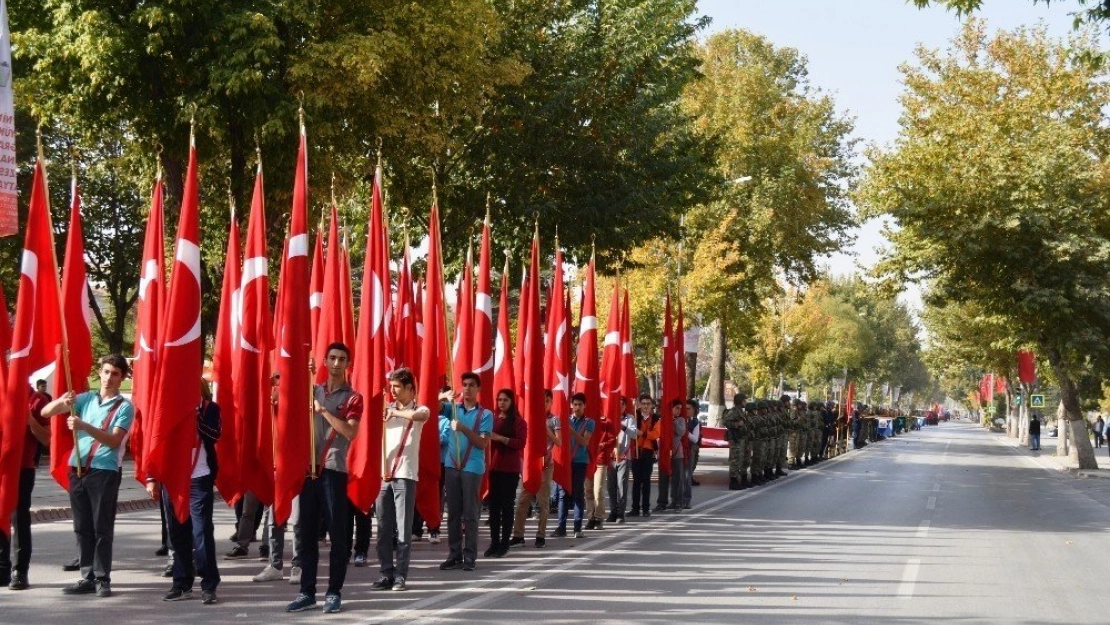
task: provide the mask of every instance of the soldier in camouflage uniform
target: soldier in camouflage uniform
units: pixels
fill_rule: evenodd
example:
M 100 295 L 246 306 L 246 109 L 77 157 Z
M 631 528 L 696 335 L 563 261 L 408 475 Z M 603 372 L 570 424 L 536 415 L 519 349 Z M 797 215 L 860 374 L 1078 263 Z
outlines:
M 748 417 L 744 409 L 744 395 L 738 393 L 734 398 L 733 407 L 726 412 L 723 419 L 723 424 L 726 429 L 727 437 L 729 444 L 729 490 L 740 490 L 749 487 L 746 473 L 747 469 L 748 441 Z
M 774 460 L 774 473 L 776 477 L 786 476 L 787 474 L 783 467 L 787 466 L 787 458 L 789 438 L 791 427 L 791 408 L 789 396 L 779 402 L 778 417 L 778 425 L 775 448 L 776 452 Z
M 741 485 L 749 487 L 756 486 L 755 477 L 755 471 L 753 467 L 754 441 L 755 437 L 754 432 L 756 412 L 757 412 L 756 403 L 752 402 L 748 402 L 744 405 L 745 427 L 743 441 L 743 450 L 741 456 L 742 464 L 740 473 L 741 477 Z
M 751 427 L 751 444 L 752 448 L 750 473 L 753 485 L 761 485 L 767 481 L 764 470 L 764 456 L 766 421 L 766 402 L 759 401 L 755 403 L 754 416 L 750 419 Z
M 807 432 L 805 428 L 805 423 L 807 419 L 807 408 L 804 402 L 795 399 L 791 420 L 792 431 L 791 448 L 791 456 L 789 464 L 793 469 L 801 469 L 804 465 L 806 461 L 807 441 Z
M 823 423 L 822 414 L 823 406 L 818 402 L 813 402 L 810 407 L 810 419 L 809 426 L 811 434 L 810 445 L 810 464 L 815 464 L 821 461 L 820 453 L 822 443 L 821 438 L 823 434 Z

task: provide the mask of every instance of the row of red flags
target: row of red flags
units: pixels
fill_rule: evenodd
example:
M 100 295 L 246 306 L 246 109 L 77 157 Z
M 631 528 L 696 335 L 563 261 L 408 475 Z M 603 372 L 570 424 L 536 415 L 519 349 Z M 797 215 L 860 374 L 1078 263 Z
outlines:
M 275 308 L 271 313 L 262 167 L 256 173 L 244 249 L 234 214 L 231 221 L 213 358 L 214 394 L 224 416 L 217 487 L 230 504 L 249 491 L 274 508 L 278 522 L 286 520 L 312 461 L 307 421 L 311 384 L 325 378 L 322 365 L 313 379 L 309 359 L 322 363 L 327 344 L 341 340 L 353 349 L 352 385 L 365 396 L 366 414 L 349 454 L 349 499 L 366 512 L 380 490 L 382 467 L 382 419 L 389 371 L 405 365 L 417 372 L 419 403 L 435 408 L 441 386 L 470 370 L 482 377 L 481 405 L 491 407 L 497 390 L 513 388 L 528 426 L 523 480 L 528 491 L 538 490 L 547 443 L 544 389 L 553 390 L 552 412 L 567 431 L 571 392 L 586 393 L 588 416 L 604 415 L 613 436 L 638 393 L 632 345 L 628 294 L 616 283 L 599 360 L 594 259 L 587 266 L 581 289 L 577 353 L 571 358 L 572 315 L 562 253 L 556 250 L 553 281 L 547 293 L 547 319 L 541 319 L 540 241 L 536 234 L 522 282 L 515 351 L 510 343 L 508 262 L 502 274 L 496 329 L 493 322 L 490 220 L 484 222 L 477 268 L 468 260 L 457 290 L 455 338 L 449 351 L 438 205 L 433 201 L 429 220 L 428 261 L 424 280 L 413 282 L 407 240 L 395 284 L 391 276 L 389 235 L 381 194 L 381 169 L 375 175 L 358 322 L 355 326 L 350 260 L 346 243 L 340 241 L 336 206 L 331 206 L 326 251 L 319 231 L 313 251 L 309 244 L 307 147 L 301 124 L 289 230 L 284 242 Z M 164 485 L 179 518 L 188 514 L 191 456 L 202 372 L 199 206 L 196 146 L 192 138 L 175 243 L 167 283 L 161 176 L 154 182 L 141 262 L 132 395 L 137 415 L 129 437 L 138 480 L 156 479 Z M 11 358 L 0 366 L 7 387 L 0 406 L 0 527 L 5 533 L 16 502 L 30 380 L 55 370 L 55 393 L 87 391 L 87 375 L 93 366 L 78 189 L 74 184 L 64 272 L 59 286 L 42 157 L 35 166 L 14 329 L 0 322 L 0 348 L 11 345 Z M 437 419 L 423 425 L 417 506 L 431 527 L 438 525 L 440 462 Z M 673 325 L 668 295 L 664 345 L 663 403 L 686 398 L 682 306 Z M 52 421 L 51 474 L 68 488 L 68 463 L 74 440 L 62 418 Z M 565 435 L 554 453 L 556 482 L 569 488 L 572 439 Z M 669 457 L 671 419 L 662 419 L 661 457 Z M 590 441 L 593 462 L 601 429 Z

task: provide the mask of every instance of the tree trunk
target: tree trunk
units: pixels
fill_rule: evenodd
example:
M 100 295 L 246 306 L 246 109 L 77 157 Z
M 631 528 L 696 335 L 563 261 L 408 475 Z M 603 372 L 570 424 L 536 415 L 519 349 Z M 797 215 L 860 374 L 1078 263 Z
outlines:
M 693 398 L 697 397 L 696 392 L 697 352 L 687 352 L 685 355 L 686 380 L 687 382 L 686 397 Z
M 1018 420 L 1015 409 L 1015 405 L 1013 393 L 1008 384 L 1005 396 L 1006 406 L 1007 436 L 1011 438 L 1016 438 L 1019 436 L 1018 427 Z
M 1024 383 L 1020 387 L 1021 401 L 1019 405 L 1018 419 L 1019 441 L 1020 445 L 1028 445 L 1029 441 L 1028 437 L 1029 411 L 1029 390 Z
M 1058 442 L 1056 454 L 1058 456 L 1065 457 L 1069 455 L 1069 447 L 1070 429 L 1065 418 L 1065 410 L 1062 400 L 1058 405 L 1056 413 L 1056 422 L 1058 433 Z
M 1060 385 L 1061 405 L 1068 428 L 1072 436 L 1071 442 L 1075 449 L 1078 469 L 1097 469 L 1098 465 L 1088 432 L 1089 427 L 1080 407 L 1078 389 L 1063 365 L 1063 360 L 1058 350 L 1050 349 L 1047 353 L 1051 365 Z
M 726 348 L 726 339 L 722 322 L 718 320 L 712 324 L 712 351 L 709 382 L 707 391 L 709 407 L 708 416 L 708 423 L 713 427 L 722 427 L 722 421 L 724 409 L 724 391 Z

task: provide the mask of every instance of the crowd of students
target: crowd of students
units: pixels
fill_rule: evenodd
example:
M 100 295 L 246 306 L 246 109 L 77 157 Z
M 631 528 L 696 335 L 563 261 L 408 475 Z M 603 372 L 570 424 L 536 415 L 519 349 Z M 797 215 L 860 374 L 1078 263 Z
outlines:
M 551 411 L 552 392 L 547 391 L 546 448 L 539 487 L 533 494 L 521 486 L 528 423 L 520 413 L 513 390 L 497 390 L 495 411 L 480 406 L 481 379 L 476 373 L 464 373 L 459 390 L 444 388 L 436 410 L 442 466 L 440 487 L 446 516 L 448 554 L 439 569 L 473 571 L 478 561 L 484 489 L 489 541 L 482 557 L 503 558 L 512 548 L 525 545 L 526 520 L 536 514 L 533 548 L 545 548 L 548 537 L 577 537 L 631 517 L 689 508 L 700 433 L 696 402 L 672 401 L 669 415 L 661 418 L 650 395 L 639 396 L 634 414 L 624 414 L 616 425 L 586 413 L 587 397 L 579 392 L 570 397 L 571 414 L 565 430 Z M 327 381 L 314 387 L 313 423 L 320 446 L 316 472 L 308 474 L 295 504 L 290 579 L 299 589 L 285 611 L 298 612 L 316 608 L 320 537 L 330 538 L 328 577 L 322 605 L 324 613 L 340 612 L 348 562 L 366 566 L 371 520 L 352 508 L 347 497 L 347 453 L 365 417 L 362 396 L 346 382 L 351 353 L 343 343 L 332 343 L 326 351 Z M 115 355 L 100 360 L 100 390 L 76 395 L 69 393 L 48 402 L 33 394 L 28 438 L 44 444 L 48 419 L 66 413 L 77 443 L 70 459 L 69 489 L 79 554 L 72 567 L 80 572 L 79 580 L 63 589 L 64 594 L 111 596 L 112 545 L 125 439 L 134 419 L 134 408 L 118 389 L 129 373 L 127 360 Z M 376 554 L 381 575 L 370 590 L 407 590 L 413 539 L 422 537 L 425 524 L 415 510 L 421 432 L 434 411 L 416 403 L 416 379 L 407 368 L 389 375 L 391 400 L 383 413 L 384 479 L 372 512 L 377 529 Z M 214 482 L 219 469 L 214 445 L 221 435 L 220 411 L 205 388 L 197 416 L 190 480 L 189 514 L 179 522 L 163 485 L 148 479 L 147 492 L 163 506 L 164 548 L 159 552 L 171 558 L 164 575 L 173 579 L 163 601 L 190 600 L 198 577 L 203 604 L 216 604 L 220 577 L 213 526 Z M 239 510 L 234 548 L 224 557 L 230 560 L 246 558 L 258 518 L 262 516 L 265 568 L 252 579 L 257 582 L 284 580 L 285 528 L 248 493 Z M 30 523 L 17 513 L 12 549 L 18 557 L 12 567 L 7 541 L 0 545 L 0 575 L 12 590 L 27 589 L 30 554 Z M 557 484 L 555 450 L 565 443 L 569 444 L 569 487 Z M 655 464 L 661 467 L 656 505 L 651 506 L 651 486 Z M 662 431 L 671 435 L 669 458 L 658 458 Z M 19 510 L 28 512 L 36 458 L 30 464 L 31 478 Z M 435 523 L 430 523 L 429 541 L 440 542 Z M 663 418 L 671 419 L 671 427 L 661 427 Z M 552 507 L 557 516 L 550 532 Z

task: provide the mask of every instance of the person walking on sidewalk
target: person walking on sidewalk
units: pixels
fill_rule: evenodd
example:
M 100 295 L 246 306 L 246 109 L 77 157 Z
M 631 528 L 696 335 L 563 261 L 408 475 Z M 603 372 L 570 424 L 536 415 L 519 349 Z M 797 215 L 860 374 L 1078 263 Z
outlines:
M 413 516 L 418 479 L 420 439 L 423 424 L 430 416 L 429 408 L 416 404 L 416 384 L 414 374 L 408 368 L 399 368 L 390 375 L 390 388 L 394 401 L 387 405 L 383 416 L 386 455 L 383 459 L 385 472 L 375 507 L 378 528 L 377 549 L 381 578 L 371 586 L 372 590 L 405 591 L 409 568 L 412 539 Z
M 114 354 L 101 358 L 99 373 L 101 389 L 76 395 L 70 391 L 45 406 L 42 413 L 45 418 L 73 411 L 67 418 L 68 427 L 76 434 L 76 444 L 69 462 L 70 499 L 75 533 L 79 543 L 81 580 L 63 589 L 65 595 L 94 594 L 101 598 L 111 596 L 112 551 L 118 494 L 121 481 L 120 456 L 123 442 L 134 419 L 134 405 L 120 394 L 120 385 L 130 374 L 130 368 L 124 356 Z
M 18 501 L 16 510 L 12 516 L 11 539 L 0 533 L 0 586 L 6 585 L 12 590 L 24 590 L 28 588 L 28 572 L 32 550 L 30 508 L 36 473 L 42 448 L 49 446 L 50 436 L 49 422 L 42 415 L 42 410 L 52 399 L 45 392 L 45 382 L 41 380 L 36 386 L 41 390 L 32 391 L 29 397 L 29 411 L 20 472 Z M 15 559 L 14 569 L 12 561 L 13 551 Z
M 1037 413 L 1033 413 L 1030 420 L 1029 427 L 1029 435 L 1031 450 L 1040 450 L 1040 434 L 1041 424 Z
M 534 501 L 536 505 L 538 520 L 534 546 L 538 548 L 544 548 L 546 544 L 546 531 L 550 513 L 550 501 L 553 479 L 553 448 L 561 444 L 559 419 L 550 412 L 553 399 L 552 390 L 544 389 L 546 422 L 545 433 L 547 442 L 543 465 L 543 471 L 541 481 L 536 493 L 531 493 L 522 487 L 517 497 L 516 509 L 510 546 L 525 544 L 524 534 L 525 524 Z
M 147 478 L 146 487 L 152 499 L 161 498 L 169 526 L 170 542 L 173 549 L 172 575 L 173 584 L 163 601 L 179 601 L 192 598 L 193 584 L 197 575 L 201 576 L 202 604 L 209 605 L 217 603 L 216 589 L 221 580 L 217 563 L 213 521 L 214 483 L 218 470 L 215 444 L 222 432 L 220 408 L 212 399 L 212 393 L 206 382 L 201 382 L 202 401 L 197 407 L 196 438 L 192 453 L 189 513 L 183 522 L 178 520 L 168 493 L 152 478 Z
M 347 456 L 351 440 L 355 439 L 364 408 L 363 397 L 346 382 L 350 359 L 350 350 L 344 343 L 330 343 L 324 354 L 328 374 L 327 383 L 313 387 L 314 409 L 310 416 L 317 440 L 322 446 L 314 464 L 318 473 L 306 475 L 299 499 L 300 526 L 302 539 L 300 594 L 286 606 L 287 613 L 304 611 L 315 608 L 321 523 L 326 521 L 332 541 L 329 558 L 329 579 L 323 609 L 324 613 L 335 613 L 341 611 L 341 595 L 350 555 L 349 506 L 347 494 L 348 473 Z
M 1100 448 L 1103 446 L 1104 438 L 1104 432 L 1106 424 L 1101 414 L 1099 414 L 1093 426 L 1093 430 L 1096 448 Z

